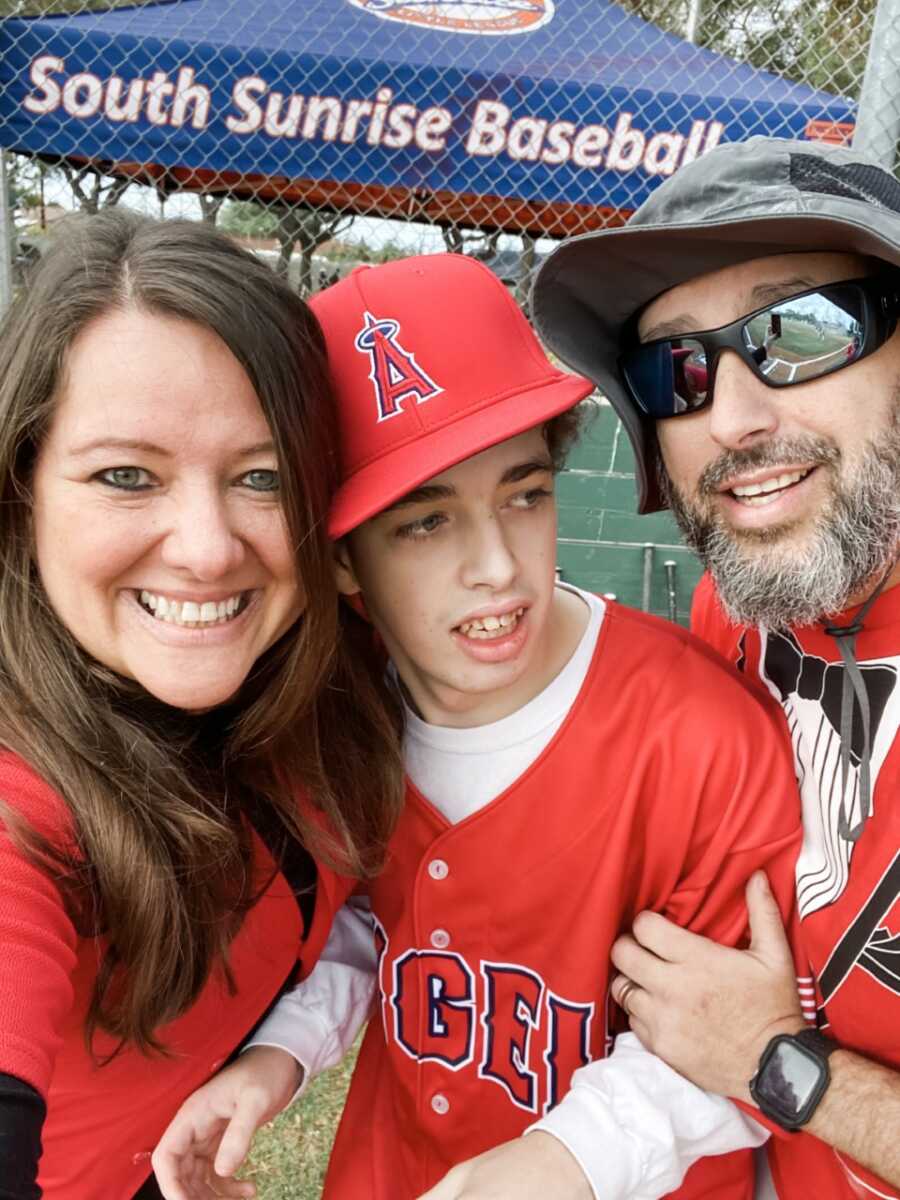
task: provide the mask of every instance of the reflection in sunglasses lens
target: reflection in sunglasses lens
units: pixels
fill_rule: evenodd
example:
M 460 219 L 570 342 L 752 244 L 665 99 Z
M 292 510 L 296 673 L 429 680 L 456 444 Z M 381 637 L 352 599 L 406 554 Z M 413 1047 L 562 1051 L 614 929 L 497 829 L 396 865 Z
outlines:
M 780 300 L 760 312 L 695 336 L 664 338 L 625 351 L 619 362 L 633 397 L 644 414 L 658 420 L 698 410 L 711 401 L 710 376 L 721 350 L 738 350 L 735 339 L 742 341 L 746 357 L 764 379 L 776 387 L 813 380 L 855 362 L 862 353 L 877 348 L 894 329 L 897 315 L 891 311 L 892 320 L 870 328 L 866 294 L 878 295 L 885 306 L 884 285 L 865 280 L 822 285 L 818 290 Z M 712 366 L 707 365 L 707 348 Z
M 836 288 L 785 300 L 758 314 L 745 324 L 742 331 L 745 344 L 762 374 L 775 384 L 797 383 L 816 378 L 855 359 L 862 347 L 863 335 L 857 295 L 854 290 Z
M 678 338 L 670 341 L 674 390 L 674 412 L 688 411 L 705 402 L 708 385 L 708 376 L 706 354 L 701 342 L 688 338 Z

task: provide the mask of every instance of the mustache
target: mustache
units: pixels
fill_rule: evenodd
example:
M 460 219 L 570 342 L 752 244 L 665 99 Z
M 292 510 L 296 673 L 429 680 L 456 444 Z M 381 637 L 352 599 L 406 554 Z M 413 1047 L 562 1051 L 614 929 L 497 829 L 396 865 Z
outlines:
M 836 444 L 826 438 L 809 436 L 772 440 L 744 450 L 727 450 L 702 470 L 698 479 L 697 491 L 700 496 L 708 497 L 719 492 L 724 482 L 735 475 L 761 469 L 799 462 L 836 467 L 841 460 L 841 453 Z

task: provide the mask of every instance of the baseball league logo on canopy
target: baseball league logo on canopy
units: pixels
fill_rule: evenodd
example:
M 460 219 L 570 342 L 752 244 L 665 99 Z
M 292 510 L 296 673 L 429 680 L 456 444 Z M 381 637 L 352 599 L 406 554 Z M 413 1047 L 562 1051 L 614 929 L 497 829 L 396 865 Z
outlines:
M 554 11 L 553 0 L 459 0 L 348 0 L 354 5 L 384 19 L 458 32 L 486 35 L 502 35 L 523 32 L 535 28 L 551 19 Z
M 797 137 L 847 137 L 855 114 L 850 102 L 739 63 L 661 31 L 606 0 L 211 0 L 177 0 L 103 12 L 5 21 L 0 25 L 0 137 L 8 149 L 93 162 L 165 185 L 298 200 L 390 216 L 416 216 L 559 234 L 624 219 L 658 181 L 720 142 L 766 133 Z

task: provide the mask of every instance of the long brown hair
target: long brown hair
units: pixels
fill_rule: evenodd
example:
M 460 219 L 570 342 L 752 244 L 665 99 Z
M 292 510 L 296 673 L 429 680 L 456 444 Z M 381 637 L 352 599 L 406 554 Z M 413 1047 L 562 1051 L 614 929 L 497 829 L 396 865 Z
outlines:
M 6 804 L 0 814 L 24 848 L 58 873 L 83 932 L 102 937 L 105 950 L 88 1018 L 88 1039 L 98 1027 L 143 1049 L 161 1048 L 155 1030 L 191 1007 L 216 964 L 227 964 L 228 945 L 261 885 L 254 873 L 247 813 L 264 807 L 287 836 L 299 838 L 322 859 L 352 874 L 367 875 L 378 867 L 403 794 L 397 715 L 381 683 L 382 666 L 366 633 L 354 624 L 342 638 L 331 560 L 325 525 L 336 460 L 336 435 L 322 335 L 308 307 L 256 258 L 202 224 L 154 221 L 119 210 L 74 221 L 50 249 L 0 329 L 0 745 L 21 756 L 63 797 L 74 818 L 75 856 L 39 838 Z M 33 561 L 29 489 L 33 464 L 63 384 L 67 350 L 87 324 L 117 307 L 190 320 L 218 334 L 247 372 L 272 432 L 281 476 L 283 509 L 307 603 L 300 621 L 260 658 L 234 701 L 202 718 L 169 709 L 90 657 L 53 613 Z M 326 819 L 322 822 L 297 803 L 301 786 Z

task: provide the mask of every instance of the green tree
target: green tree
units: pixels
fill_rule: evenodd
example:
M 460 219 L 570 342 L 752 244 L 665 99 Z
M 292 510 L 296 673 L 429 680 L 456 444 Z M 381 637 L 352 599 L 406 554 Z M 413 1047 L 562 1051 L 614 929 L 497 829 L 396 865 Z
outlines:
M 101 11 L 121 7 L 138 7 L 144 4 L 158 3 L 158 0 L 0 0 L 0 19 L 11 16 L 22 16 L 27 17 L 46 16 L 85 11 Z
M 197 199 L 200 207 L 202 223 L 216 226 L 219 215 L 227 199 L 225 195 L 211 195 L 203 193 L 197 193 Z
M 459 253 L 484 261 L 493 257 L 497 251 L 501 230 L 484 230 L 479 228 L 465 229 L 454 223 L 441 225 L 441 231 L 445 247 L 448 252 Z
M 378 264 L 406 257 L 412 252 L 408 249 L 392 240 L 375 247 L 371 246 L 366 241 L 345 241 L 337 243 L 327 251 L 327 258 L 334 263 L 357 263 Z
M 58 187 L 62 182 L 67 185 L 78 208 L 84 212 L 93 213 L 116 205 L 133 182 L 129 179 L 109 176 L 91 164 L 47 163 L 39 158 L 21 154 L 6 153 L 6 167 L 9 192 L 8 199 L 14 216 L 26 208 L 37 209 L 44 204 L 47 185 Z
M 110 176 L 91 164 L 75 165 L 62 161 L 58 168 L 69 187 L 80 211 L 93 214 L 116 205 L 131 185 L 132 179 Z
M 312 255 L 320 246 L 348 231 L 352 226 L 355 215 L 301 204 L 274 201 L 265 205 L 252 201 L 233 201 L 224 207 L 219 223 L 220 227 L 227 231 L 254 237 L 274 237 L 278 244 L 278 257 L 275 270 L 287 280 L 290 262 L 295 250 L 299 252 L 300 268 L 298 289 L 301 295 L 308 295 L 312 289 Z
M 698 44 L 809 86 L 858 99 L 862 82 L 877 0 L 701 0 L 701 14 L 697 29 Z M 672 33 L 684 37 L 689 11 L 688 0 L 619 0 L 626 9 Z
M 23 209 L 39 207 L 41 197 L 39 171 L 35 161 L 24 156 L 7 153 L 5 157 L 5 167 L 7 190 L 7 203 L 14 220 L 18 218 Z
M 218 226 L 227 232 L 242 236 L 260 238 L 272 238 L 276 237 L 277 219 L 272 211 L 267 207 L 252 201 L 229 200 L 223 207 L 219 215 Z

